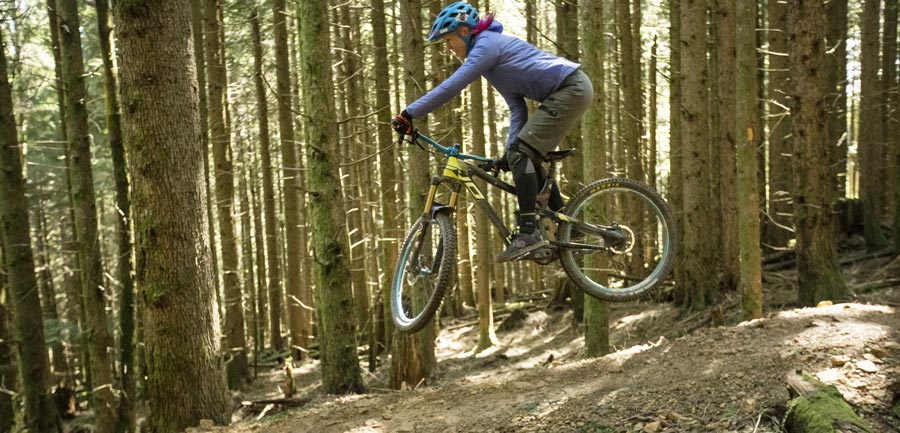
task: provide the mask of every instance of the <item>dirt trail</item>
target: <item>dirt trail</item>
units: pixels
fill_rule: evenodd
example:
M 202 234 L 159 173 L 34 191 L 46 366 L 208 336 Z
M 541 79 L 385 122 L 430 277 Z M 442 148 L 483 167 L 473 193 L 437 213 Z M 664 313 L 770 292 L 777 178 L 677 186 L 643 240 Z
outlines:
M 896 289 L 880 294 L 887 305 L 848 304 L 777 312 L 764 319 L 726 327 L 704 328 L 683 336 L 672 335 L 678 313 L 670 307 L 644 303 L 616 306 L 612 340 L 619 350 L 600 359 L 582 360 L 578 351 L 584 342 L 571 327 L 569 314 L 534 312 L 518 330 L 498 334 L 501 347 L 474 357 L 466 351 L 473 343 L 474 330 L 468 325 L 443 333 L 439 341 L 439 370 L 433 383 L 417 389 L 349 396 L 319 396 L 303 408 L 290 410 L 256 421 L 251 417 L 228 428 L 211 429 L 236 433 L 255 432 L 605 432 L 751 432 L 782 431 L 778 428 L 788 396 L 783 377 L 790 372 L 801 369 L 837 386 L 843 395 L 879 432 L 900 431 L 900 419 L 891 418 L 888 408 L 894 395 L 888 388 L 900 379 L 900 319 L 897 308 L 900 295 Z M 378 388 L 378 375 L 369 377 L 371 387 Z M 308 375 L 318 374 L 313 367 L 305 367 Z M 648 343 L 637 345 L 628 342 L 640 339 Z

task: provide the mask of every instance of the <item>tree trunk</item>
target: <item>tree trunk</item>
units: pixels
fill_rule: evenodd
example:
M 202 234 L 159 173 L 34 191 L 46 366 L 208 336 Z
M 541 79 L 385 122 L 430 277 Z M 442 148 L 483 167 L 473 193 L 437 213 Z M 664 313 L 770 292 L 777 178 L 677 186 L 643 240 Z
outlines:
M 740 260 L 738 264 L 743 316 L 745 320 L 760 318 L 762 314 L 761 261 L 760 237 L 759 204 L 757 192 L 757 164 L 756 151 L 758 144 L 759 130 L 756 100 L 757 96 L 756 81 L 756 2 L 738 2 L 733 21 L 735 47 L 736 73 L 735 77 L 734 124 L 724 124 L 726 129 L 732 130 L 731 138 L 741 137 L 737 150 L 737 183 L 735 195 L 726 201 L 723 196 L 723 203 L 733 202 L 738 224 Z M 729 2 L 734 6 L 733 0 L 719 0 Z
M 12 391 L 17 391 L 17 368 L 12 335 L 9 326 L 12 322 L 10 318 L 10 312 L 7 306 L 10 302 L 8 292 L 8 282 L 5 262 L 4 243 L 0 235 L 0 300 L 0 349 L 0 387 Z M 15 408 L 13 395 L 6 393 L 0 393 L 0 432 L 12 432 L 15 425 Z M 49 378 L 50 374 L 48 371 L 47 394 L 44 398 L 50 403 L 51 398 L 49 394 Z M 51 432 L 56 430 L 50 428 Z
M 62 254 L 63 268 L 62 278 L 63 282 L 63 291 L 67 296 L 67 304 L 72 304 L 81 297 L 77 296 L 78 286 L 74 269 L 78 269 L 77 260 L 77 253 L 73 261 L 73 254 L 67 253 L 76 249 L 71 241 L 74 237 L 74 217 L 71 205 L 71 194 L 68 201 L 69 206 L 65 209 L 63 217 L 60 221 L 60 243 L 63 250 L 67 252 Z M 67 152 L 68 133 L 66 125 L 65 100 L 60 51 L 58 17 L 56 0 L 48 0 L 47 5 L 50 28 L 50 47 L 54 58 L 57 100 L 59 119 L 60 138 L 63 154 Z M 75 361 L 75 353 L 84 365 L 86 347 L 80 343 L 81 337 L 80 333 L 81 325 L 77 330 L 70 335 L 71 352 L 73 353 L 72 360 L 69 364 L 72 372 L 77 371 L 79 367 Z M 67 320 L 76 325 L 80 325 L 80 321 L 83 315 L 79 314 L 84 308 L 73 308 L 69 305 L 69 308 L 65 308 Z M 67 165 L 66 172 L 66 193 L 70 192 L 70 178 Z M 66 379 L 67 384 L 74 386 L 74 378 L 70 373 Z M 81 372 L 87 372 L 87 368 L 81 368 Z
M 362 337 L 367 335 L 369 303 L 368 285 L 366 283 L 366 234 L 363 224 L 364 202 L 361 198 L 359 186 L 362 181 L 362 175 L 359 170 L 360 162 L 340 168 L 346 174 L 341 176 L 344 181 L 343 189 L 346 212 L 345 217 L 348 224 L 350 263 L 350 270 L 353 292 L 353 304 L 359 332 Z M 343 84 L 343 104 L 346 108 L 346 114 L 339 117 L 347 120 L 342 124 L 346 129 L 344 136 L 348 137 L 348 144 L 339 147 L 348 156 L 340 159 L 346 161 L 356 161 L 364 155 L 360 122 L 360 107 L 364 105 L 358 83 L 361 72 L 357 62 L 358 51 L 354 41 L 358 36 L 358 29 L 354 27 L 355 22 L 351 15 L 351 8 L 346 4 L 339 7 L 339 39 L 337 43 L 342 58 L 343 74 L 339 79 Z
M 706 58 L 706 2 L 699 0 L 683 0 L 681 4 L 681 15 L 683 54 L 682 90 L 684 94 L 682 106 L 683 123 L 682 128 L 683 164 L 684 258 L 684 270 L 685 286 L 688 291 L 684 306 L 692 310 L 700 310 L 714 301 L 718 285 L 716 270 L 709 267 L 708 263 L 714 262 L 712 256 L 717 254 L 715 246 L 716 240 L 709 235 L 708 227 L 716 223 L 715 217 L 710 214 L 709 165 L 709 133 L 708 74 Z
M 720 122 L 720 128 L 718 136 L 720 165 L 720 193 L 718 200 L 721 204 L 721 237 L 723 276 L 722 287 L 728 291 L 738 288 L 740 274 L 740 264 L 738 234 L 738 197 L 744 198 L 744 194 L 738 195 L 736 174 L 736 137 L 746 137 L 746 126 L 755 126 L 756 119 L 747 119 L 738 123 L 742 127 L 735 129 L 735 114 L 738 109 L 747 110 L 755 116 L 756 100 L 756 93 L 741 95 L 743 104 L 751 103 L 753 107 L 737 107 L 735 92 L 736 75 L 735 0 L 717 0 L 713 17 L 717 20 L 716 31 L 718 66 L 717 110 Z M 755 31 L 748 35 L 753 46 L 752 65 L 744 65 L 755 74 Z M 754 173 L 756 169 L 756 160 L 754 152 L 753 163 Z M 755 29 L 755 16 L 751 29 Z M 751 87 L 755 93 L 755 81 Z M 758 210 L 758 205 L 754 204 L 753 209 Z
M 398 252 L 398 242 L 403 236 L 403 220 L 399 200 L 401 195 L 398 190 L 403 179 L 397 167 L 396 151 L 391 130 L 388 123 L 378 123 L 377 131 L 379 154 L 380 196 L 382 221 L 381 238 L 378 242 L 382 273 L 382 278 L 380 282 L 382 302 L 384 306 L 389 306 L 390 285 Z M 384 8 L 384 0 L 372 0 L 371 18 L 374 48 L 374 68 L 376 107 L 380 119 L 392 114 L 390 102 L 390 81 L 388 60 L 387 39 Z M 384 308 L 384 348 L 390 347 L 390 337 L 393 333 L 393 324 L 389 308 Z
M 579 62 L 579 39 L 577 10 L 578 0 L 568 0 L 556 3 L 557 17 L 557 38 L 558 50 L 557 54 L 575 62 Z M 571 197 L 579 190 L 583 180 L 583 153 L 576 153 L 561 166 L 561 177 L 559 186 L 562 192 Z M 572 300 L 573 318 L 576 325 L 584 322 L 584 292 L 580 290 L 575 290 L 570 293 Z M 579 123 L 569 132 L 560 144 L 562 148 L 576 149 L 581 148 L 581 127 Z M 532 289 L 536 291 L 543 291 L 545 282 L 545 269 L 537 264 L 530 264 L 532 271 L 532 275 L 535 280 Z M 628 8 L 628 0 L 622 0 L 626 9 Z M 640 123 L 640 114 L 636 114 L 636 122 Z M 635 90 L 633 97 L 640 97 Z
M 880 0 L 865 0 L 860 18 L 861 36 L 860 74 L 861 78 L 860 91 L 860 134 L 858 147 L 860 186 L 860 197 L 863 203 L 864 233 L 867 250 L 871 252 L 880 250 L 887 246 L 887 241 L 881 228 L 883 202 L 882 195 L 885 183 L 883 168 L 885 158 L 882 140 L 882 108 L 881 88 L 878 75 L 879 65 L 879 18 Z
M 603 0 L 584 0 L 581 6 L 583 11 L 581 15 L 583 67 L 591 79 L 594 90 L 594 98 L 583 119 L 583 132 L 586 138 L 584 148 L 583 169 L 585 182 L 605 177 L 607 164 L 604 132 L 606 128 L 605 119 L 605 73 L 604 69 L 605 41 Z M 584 309 L 585 337 L 585 357 L 603 356 L 609 352 L 609 332 L 608 303 L 589 296 L 585 296 Z
M 50 369 L 44 336 L 40 302 L 33 254 L 29 237 L 30 233 L 25 180 L 23 174 L 22 153 L 18 142 L 11 89 L 8 79 L 7 64 L 2 32 L 0 32 L 0 204 L 0 235 L 5 278 L 1 285 L 9 288 L 7 295 L 11 295 L 13 339 L 16 343 L 24 410 L 24 423 L 29 432 L 46 433 L 62 431 L 51 395 Z M 5 356 L 1 365 L 4 386 L 9 383 L 7 366 L 11 363 L 11 357 Z M 6 330 L 6 314 L 0 314 L 4 323 L 0 326 Z M 7 406 L 1 410 L 10 411 L 13 407 Z
M 641 122 L 639 80 L 639 73 L 635 68 L 635 47 L 633 37 L 631 12 L 629 6 L 629 0 L 616 0 L 620 56 L 623 60 L 620 66 L 619 87 L 623 95 L 621 133 L 621 140 L 625 150 L 627 162 L 625 167 L 627 176 L 643 183 L 643 171 L 641 165 L 640 127 Z
M 258 9 L 254 9 L 254 13 L 251 19 L 251 27 L 254 55 L 254 78 L 256 93 L 259 149 L 261 162 L 263 199 L 261 203 L 265 217 L 265 249 L 262 244 L 257 244 L 257 255 L 264 250 L 266 255 L 265 267 L 268 277 L 268 285 L 258 287 L 257 308 L 258 333 L 253 337 L 259 340 L 260 349 L 265 348 L 266 320 L 266 311 L 262 309 L 268 305 L 268 294 L 281 294 L 280 264 L 278 250 L 278 235 L 273 175 L 273 169 L 270 146 L 270 139 L 267 96 L 264 82 L 263 59 L 263 52 L 260 40 L 260 27 Z M 257 232 L 262 231 L 262 227 L 256 227 Z M 257 237 L 257 242 L 261 241 L 262 237 Z M 273 348 L 276 338 L 272 338 Z
M 881 82 L 883 110 L 882 119 L 882 147 L 881 172 L 885 181 L 881 196 L 884 203 L 881 211 L 889 215 L 896 208 L 895 195 L 900 188 L 897 184 L 900 179 L 896 162 L 900 151 L 897 138 L 900 125 L 900 113 L 892 111 L 892 107 L 900 97 L 900 91 L 896 79 L 898 77 L 896 64 L 898 51 L 897 46 L 898 20 L 898 0 L 884 0 L 884 20 L 882 59 L 882 73 Z M 894 238 L 895 250 L 900 250 L 900 240 Z M 887 222 L 887 217 L 882 219 Z
M 798 300 L 802 306 L 812 306 L 823 300 L 843 300 L 849 298 L 849 292 L 837 263 L 836 244 L 833 228 L 833 201 L 829 194 L 827 147 L 830 143 L 826 126 L 826 105 L 825 80 L 821 73 L 825 65 L 824 28 L 824 8 L 821 2 L 807 0 L 790 2 L 791 76 L 794 84 L 792 92 L 795 96 L 792 105 L 794 148 L 794 194 L 799 283 Z
M 187 0 L 167 1 L 116 3 L 114 8 L 122 56 L 121 83 L 125 143 L 130 143 L 136 254 L 136 282 L 141 291 L 149 403 L 148 431 L 158 433 L 178 431 L 197 425 L 201 419 L 211 419 L 219 425 L 229 424 L 230 405 L 217 333 L 218 322 L 213 301 L 214 279 L 208 246 L 205 184 L 201 175 L 204 155 L 199 125 L 198 96 L 191 42 L 182 36 L 191 31 Z
M 77 6 L 75 0 L 65 0 L 60 3 L 59 14 L 60 43 L 63 75 L 65 86 L 68 138 L 68 162 L 71 172 L 71 192 L 74 204 L 80 262 L 81 278 L 86 321 L 82 330 L 88 345 L 93 407 L 97 415 L 97 430 L 102 433 L 115 431 L 117 420 L 115 396 L 113 392 L 113 378 L 111 354 L 115 343 L 107 326 L 106 303 L 103 287 L 103 275 L 91 161 L 91 139 L 88 127 L 87 96 L 80 33 L 74 30 L 80 28 Z
M 36 212 L 34 212 L 35 229 L 34 240 L 35 258 L 38 269 L 36 271 L 40 290 L 42 313 L 43 319 L 55 322 L 59 320 L 55 289 L 50 263 L 49 252 L 47 248 L 47 231 L 42 188 L 34 195 L 37 200 Z M 52 370 L 58 383 L 59 376 L 69 377 L 70 373 L 67 364 L 62 336 L 61 334 L 58 339 L 49 347 L 52 353 L 51 360 Z
M 493 306 L 491 288 L 493 257 L 490 239 L 490 224 L 486 214 L 479 208 L 474 213 L 476 250 L 475 254 L 476 262 L 475 275 L 479 320 L 479 336 L 475 351 L 479 352 L 498 343 L 494 330 Z M 486 155 L 486 150 L 484 130 L 485 125 L 484 110 L 485 101 L 481 78 L 469 85 L 471 98 L 469 111 L 473 145 L 472 152 L 477 155 Z M 486 184 L 479 182 L 479 189 L 486 193 Z M 473 0 L 473 6 L 478 8 L 478 2 Z
M 250 183 L 251 201 L 254 213 L 253 219 L 255 246 L 255 256 L 257 287 L 255 303 L 251 308 L 255 308 L 255 316 L 256 320 L 254 338 L 257 354 L 254 361 L 259 362 L 259 353 L 265 349 L 268 303 L 267 290 L 267 266 L 265 250 L 265 240 L 263 220 L 263 202 L 260 197 L 257 180 Z M 258 375 L 258 367 L 254 373 Z
M 682 50 L 681 33 L 681 0 L 669 0 L 669 13 L 671 24 L 669 39 L 670 49 L 670 138 L 670 148 L 671 170 L 669 176 L 669 202 L 675 216 L 677 227 L 684 228 L 683 207 L 683 152 L 681 139 L 682 129 L 682 110 L 677 108 L 682 106 L 682 67 L 681 54 Z M 683 264 L 684 257 L 681 253 L 675 257 L 676 263 L 674 267 L 674 272 L 676 284 L 675 296 L 677 301 L 683 301 L 685 290 Z M 683 238 L 684 230 L 677 230 L 677 237 L 676 241 L 680 248 L 684 248 Z
M 646 156 L 647 160 L 646 166 L 647 184 L 655 190 L 658 190 L 658 177 L 657 173 L 658 155 L 658 140 L 657 136 L 658 118 L 658 86 L 657 82 L 658 68 L 658 43 L 657 38 L 655 35 L 653 43 L 651 47 L 651 54 L 650 67 L 648 73 L 648 91 L 649 95 L 648 112 L 648 148 Z
M 828 50 L 826 54 L 826 84 L 828 125 L 831 144 L 829 153 L 831 157 L 829 162 L 831 169 L 830 176 L 834 185 L 833 196 L 837 198 L 846 197 L 848 145 L 849 140 L 847 128 L 847 94 L 846 90 L 847 78 L 847 48 L 848 0 L 831 0 L 826 5 L 826 45 Z
M 790 84 L 788 49 L 788 33 L 794 23 L 790 22 L 787 14 L 788 2 L 777 0 L 768 0 L 769 24 L 768 36 L 769 40 L 769 97 L 771 101 L 769 113 L 769 215 L 766 231 L 766 243 L 773 248 L 787 247 L 789 241 L 794 235 L 790 232 L 794 225 L 791 198 L 792 147 L 791 124 L 794 118 L 788 110 L 790 103 Z
M 201 138 L 204 151 L 203 164 L 206 193 L 208 197 L 212 197 L 212 189 L 213 183 L 209 168 L 209 160 L 211 152 L 209 136 L 207 87 L 204 36 L 205 29 L 204 22 L 205 18 L 203 9 L 205 0 L 191 0 L 191 20 L 194 58 L 196 67 L 199 92 L 199 103 Z M 211 259 L 215 269 L 218 265 L 218 249 L 215 232 L 215 216 L 213 208 L 213 201 L 209 199 L 206 211 L 210 224 L 208 224 Z M 217 271 L 214 279 L 217 308 L 221 308 L 220 283 Z
M 352 308 L 352 300 L 345 230 L 340 225 L 344 214 L 340 193 L 340 182 L 336 158 L 338 147 L 337 126 L 334 122 L 334 97 L 330 58 L 330 34 L 322 29 L 328 29 L 327 0 L 322 0 L 303 1 L 300 7 L 303 92 L 305 112 L 309 118 L 307 150 L 308 188 L 310 196 L 310 224 L 317 228 L 312 234 L 312 245 L 315 263 L 313 267 L 316 287 L 316 308 L 324 390 L 329 393 L 361 392 L 364 388 L 356 354 L 355 327 Z
M 258 319 L 256 315 L 256 299 L 258 291 L 262 286 L 257 287 L 254 269 L 254 247 L 260 248 L 261 238 L 256 238 L 256 245 L 253 244 L 253 228 L 251 224 L 253 211 L 250 201 L 248 179 L 250 172 L 249 164 L 251 160 L 250 155 L 253 151 L 246 148 L 239 140 L 239 150 L 241 155 L 242 163 L 238 172 L 239 177 L 238 184 L 240 207 L 241 264 L 243 276 L 242 283 L 247 295 L 248 316 L 250 334 L 253 340 L 253 352 L 254 364 L 258 361 L 259 348 L 257 343 L 258 327 Z
M 107 130 L 112 159 L 116 189 L 116 229 L 118 250 L 116 268 L 116 278 L 120 284 L 119 309 L 120 351 L 120 371 L 122 391 L 119 403 L 119 428 L 132 433 L 136 430 L 133 400 L 134 392 L 134 292 L 130 218 L 131 212 L 128 180 L 117 91 L 115 57 L 111 47 L 110 6 L 108 0 L 97 0 L 95 4 L 105 80 L 106 110 Z
M 423 93 L 420 84 L 425 82 L 423 35 L 421 12 L 423 8 L 420 0 L 404 0 L 399 3 L 402 35 L 402 46 L 406 73 L 404 83 L 405 97 L 411 100 Z M 428 361 L 434 358 L 434 341 L 430 339 L 426 331 L 415 335 L 394 334 L 392 344 L 391 386 L 398 388 L 404 382 L 412 386 L 418 383 L 429 375 L 433 366 Z M 409 178 L 407 189 L 410 217 L 413 221 L 421 216 L 429 183 L 429 164 L 428 153 L 411 149 L 408 154 Z M 419 124 L 420 130 L 425 122 Z
M 234 221 L 234 177 L 229 125 L 227 121 L 227 76 L 222 43 L 218 36 L 224 23 L 220 20 L 221 10 L 221 0 L 206 0 L 206 56 L 208 77 L 210 138 L 212 144 L 215 167 L 215 195 L 222 257 L 225 317 L 225 325 L 224 329 L 226 345 L 224 349 L 230 358 L 226 363 L 229 388 L 238 388 L 249 376 L 247 360 L 241 287 Z
M 298 195 L 304 186 L 299 181 L 299 173 L 291 106 L 291 86 L 287 31 L 287 20 L 284 0 L 275 0 L 273 7 L 276 71 L 276 93 L 278 104 L 278 118 L 282 157 L 283 173 L 282 181 L 283 189 L 286 255 L 285 290 L 290 300 L 288 305 L 289 321 L 288 326 L 291 337 L 291 351 L 297 360 L 303 359 L 309 346 L 308 334 L 304 324 L 309 323 L 308 311 L 296 302 L 301 299 L 301 283 L 302 259 L 305 255 L 305 245 L 301 244 Z M 271 283 L 269 296 L 271 312 L 270 319 L 273 349 L 281 349 L 280 324 L 281 301 L 283 296 L 279 288 L 273 293 Z

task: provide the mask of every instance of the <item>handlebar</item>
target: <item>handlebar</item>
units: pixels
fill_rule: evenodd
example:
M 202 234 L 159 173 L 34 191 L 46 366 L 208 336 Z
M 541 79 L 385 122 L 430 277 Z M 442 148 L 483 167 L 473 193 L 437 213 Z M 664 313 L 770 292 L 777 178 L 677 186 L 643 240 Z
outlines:
M 460 146 L 456 144 L 450 147 L 446 147 L 441 145 L 434 140 L 415 129 L 408 135 L 411 137 L 410 142 L 412 144 L 421 145 L 418 141 L 420 138 L 446 157 L 456 157 L 462 160 L 472 160 L 488 164 L 496 165 L 496 160 L 477 155 L 467 154 L 460 151 Z M 398 142 L 398 145 L 402 143 L 405 134 L 400 133 L 400 138 Z

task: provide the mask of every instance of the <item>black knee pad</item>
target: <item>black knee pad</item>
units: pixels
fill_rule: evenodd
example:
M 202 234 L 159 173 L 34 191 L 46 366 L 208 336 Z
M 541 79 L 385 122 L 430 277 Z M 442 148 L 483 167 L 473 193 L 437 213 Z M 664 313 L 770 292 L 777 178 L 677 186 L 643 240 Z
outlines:
M 535 166 L 529 155 L 519 149 L 518 143 L 514 143 L 507 153 L 507 160 L 514 179 L 517 179 L 527 175 L 531 175 L 536 173 Z

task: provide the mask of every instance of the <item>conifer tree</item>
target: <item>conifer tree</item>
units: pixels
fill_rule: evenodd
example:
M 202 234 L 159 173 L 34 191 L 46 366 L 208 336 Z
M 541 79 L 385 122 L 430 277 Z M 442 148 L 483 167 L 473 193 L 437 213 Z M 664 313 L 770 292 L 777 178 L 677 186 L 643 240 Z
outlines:
M 34 258 L 29 237 L 30 232 L 27 205 L 25 180 L 23 174 L 21 149 L 19 145 L 6 57 L 6 46 L 0 28 L 0 240 L 0 265 L 5 271 L 5 276 L 0 283 L 0 291 L 5 291 L 10 300 L 4 303 L 12 306 L 12 329 L 19 361 L 19 368 L 24 410 L 24 425 L 30 432 L 41 433 L 61 432 L 58 415 L 51 395 L 50 369 L 44 335 Z M 0 307 L 0 328 L 6 329 L 5 305 Z M 9 354 L 0 353 L 4 366 L 11 361 Z M 9 415 L 12 407 L 0 408 L 0 415 Z M 11 416 L 0 423 L 0 427 L 13 420 Z M 0 345 L 7 346 L 1 340 Z
M 316 315 L 321 358 L 324 390 L 329 393 L 362 392 L 364 388 L 356 354 L 355 325 L 352 308 L 352 291 L 349 277 L 348 248 L 346 234 L 341 223 L 344 219 L 338 174 L 338 135 L 335 120 L 333 80 L 329 53 L 331 46 L 328 24 L 328 0 L 301 1 L 300 14 L 303 94 L 305 113 L 309 117 L 307 151 L 308 186 L 310 197 L 310 223 L 317 229 L 312 232 L 312 245 L 315 262 L 313 267 L 316 289 Z
M 148 1 L 116 2 L 114 6 L 122 59 L 121 78 L 124 138 L 129 147 L 135 234 L 136 280 L 142 302 L 149 414 L 146 427 L 152 432 L 174 432 L 198 425 L 201 419 L 210 419 L 221 426 L 229 422 L 230 406 L 220 345 L 214 293 L 214 277 L 208 238 L 205 181 L 202 175 L 205 152 L 201 138 L 195 63 L 191 41 L 183 36 L 190 33 L 191 18 L 188 0 L 156 0 Z

